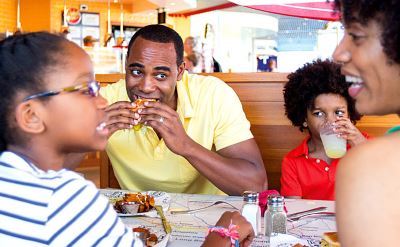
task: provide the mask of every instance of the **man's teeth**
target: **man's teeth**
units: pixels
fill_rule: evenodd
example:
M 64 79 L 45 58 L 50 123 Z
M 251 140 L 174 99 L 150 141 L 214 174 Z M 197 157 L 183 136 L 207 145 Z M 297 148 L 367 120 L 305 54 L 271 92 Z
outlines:
M 352 84 L 362 84 L 363 82 L 363 80 L 359 77 L 352 76 L 346 75 L 345 78 L 347 83 Z
M 103 122 L 97 126 L 96 129 L 97 131 L 101 131 L 105 128 L 107 124 L 104 122 Z
M 136 99 L 143 99 L 154 100 L 159 101 L 159 99 L 152 98 L 148 98 L 136 95 Z

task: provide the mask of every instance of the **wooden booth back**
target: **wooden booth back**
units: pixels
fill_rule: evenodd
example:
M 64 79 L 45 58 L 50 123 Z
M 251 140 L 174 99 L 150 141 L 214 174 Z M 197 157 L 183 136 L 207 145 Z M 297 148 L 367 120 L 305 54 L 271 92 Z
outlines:
M 247 117 L 251 123 L 251 130 L 260 149 L 268 177 L 269 189 L 280 189 L 281 163 L 283 156 L 300 143 L 304 136 L 297 128 L 293 127 L 284 114 L 284 107 L 282 89 L 287 80 L 287 73 L 273 73 L 263 72 L 261 73 L 214 73 L 210 74 L 221 79 L 233 88 L 238 95 L 241 101 Z M 378 136 L 383 134 L 390 127 L 396 125 L 399 121 L 397 115 L 390 115 L 378 117 L 373 116 L 363 117 L 357 124 L 358 127 L 372 136 Z M 118 188 L 119 184 L 114 175 L 111 165 L 105 152 L 101 152 L 96 155 L 91 155 L 95 161 L 87 159 L 83 162 L 97 162 L 100 166 L 100 188 Z M 96 79 L 104 84 L 116 82 L 125 76 L 122 74 L 112 74 L 110 75 L 96 75 Z

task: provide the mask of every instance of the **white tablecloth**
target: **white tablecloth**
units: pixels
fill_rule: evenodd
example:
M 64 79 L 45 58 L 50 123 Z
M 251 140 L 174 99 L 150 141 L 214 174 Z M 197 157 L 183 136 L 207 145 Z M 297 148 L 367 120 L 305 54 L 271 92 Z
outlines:
M 235 209 L 225 204 L 221 204 L 193 214 L 170 214 L 170 210 L 183 210 L 199 208 L 209 205 L 216 201 L 222 200 L 230 203 L 240 210 L 242 203 L 242 197 L 230 196 L 203 195 L 183 194 L 178 194 L 170 193 L 171 199 L 170 205 L 165 215 L 172 228 L 172 233 L 167 247 L 200 247 L 203 241 L 208 227 L 214 225 L 223 213 L 225 211 L 231 211 Z M 319 241 L 324 232 L 336 231 L 336 225 L 334 216 L 328 216 L 318 215 L 305 217 L 297 221 L 287 223 L 288 234 L 300 239 L 312 246 L 319 246 Z M 334 212 L 334 201 L 328 201 L 304 200 L 286 199 L 286 205 L 289 214 L 326 205 L 328 212 Z M 124 223 L 129 227 L 145 226 L 159 233 L 164 231 L 160 218 L 142 217 L 121 217 Z M 254 247 L 268 246 L 268 240 L 260 234 L 253 242 L 251 246 Z

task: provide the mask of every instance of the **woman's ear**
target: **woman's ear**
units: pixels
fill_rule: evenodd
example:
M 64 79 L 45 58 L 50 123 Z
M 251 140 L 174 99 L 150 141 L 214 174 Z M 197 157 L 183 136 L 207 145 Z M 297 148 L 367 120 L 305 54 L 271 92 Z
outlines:
M 28 101 L 20 103 L 16 108 L 15 112 L 16 120 L 18 127 L 22 129 L 22 131 L 33 134 L 37 134 L 41 133 L 45 130 L 45 126 L 44 123 L 41 118 L 39 112 L 39 108 L 37 103 L 29 100 Z

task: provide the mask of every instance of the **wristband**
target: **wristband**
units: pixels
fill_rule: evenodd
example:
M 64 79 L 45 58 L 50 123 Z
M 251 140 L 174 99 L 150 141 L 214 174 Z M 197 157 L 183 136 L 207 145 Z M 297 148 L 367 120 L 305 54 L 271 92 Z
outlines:
M 218 233 L 221 237 L 229 237 L 231 242 L 231 246 L 234 247 L 239 247 L 239 234 L 237 230 L 240 227 L 231 223 L 227 229 L 223 227 L 219 226 L 210 227 L 207 232 L 206 237 L 209 233 L 214 232 Z

